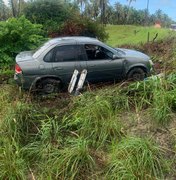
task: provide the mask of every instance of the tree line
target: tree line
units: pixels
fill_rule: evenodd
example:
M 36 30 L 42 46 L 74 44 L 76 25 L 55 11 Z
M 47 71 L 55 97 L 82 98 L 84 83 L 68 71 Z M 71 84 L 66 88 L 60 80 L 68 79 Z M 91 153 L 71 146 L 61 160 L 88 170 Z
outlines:
M 175 22 L 165 13 L 160 9 L 156 10 L 155 14 L 150 14 L 147 8 L 145 9 L 138 10 L 132 7 L 131 8 L 131 3 L 136 0 L 127 0 L 127 5 L 123 5 L 117 1 L 112 5 L 110 4 L 109 0 L 76 0 L 79 5 L 80 9 L 83 9 L 82 11 L 81 11 L 83 15 L 89 17 L 93 19 L 98 20 L 104 24 L 124 24 L 141 25 L 152 25 L 156 23 L 156 22 L 160 22 L 161 23 L 163 27 L 169 27 L 171 23 Z M 84 5 L 84 9 L 82 7 Z
M 127 0 L 127 5 L 123 5 L 117 1 L 112 5 L 110 4 L 109 0 L 53 0 L 27 0 L 29 1 L 21 0 L 9 0 L 9 1 L 8 5 L 5 4 L 3 0 L 0 0 L 0 21 L 5 20 L 9 18 L 10 17 L 18 17 L 22 15 L 26 15 L 26 11 L 28 11 L 32 4 L 35 8 L 37 3 L 41 4 L 42 2 L 44 3 L 43 7 L 45 7 L 47 12 L 47 7 L 46 2 L 48 1 L 52 2 L 53 8 L 53 13 L 55 13 L 54 10 L 55 10 L 54 5 L 59 3 L 57 2 L 64 3 L 67 5 L 68 13 L 71 11 L 68 7 L 68 5 L 71 9 L 78 10 L 81 15 L 85 17 L 89 18 L 102 23 L 103 24 L 122 24 L 145 25 L 152 25 L 156 22 L 160 22 L 164 27 L 169 27 L 172 22 L 173 24 L 173 20 L 166 14 L 161 10 L 159 8 L 154 14 L 150 14 L 147 9 L 137 10 L 135 8 L 131 7 L 131 3 L 136 0 Z M 40 7 L 38 10 L 38 14 L 42 13 L 44 12 L 40 12 Z M 36 16 L 33 14 L 33 11 L 32 11 L 30 16 Z M 51 17 L 47 17 L 51 19 L 52 19 L 52 13 L 50 13 Z M 60 9 L 56 10 L 59 11 Z M 45 14 L 47 13 L 46 11 Z

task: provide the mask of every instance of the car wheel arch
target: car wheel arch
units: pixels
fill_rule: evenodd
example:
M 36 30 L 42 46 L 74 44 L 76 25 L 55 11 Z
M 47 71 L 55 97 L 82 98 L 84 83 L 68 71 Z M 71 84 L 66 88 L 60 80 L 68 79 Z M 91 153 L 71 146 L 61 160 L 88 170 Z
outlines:
M 126 79 L 135 81 L 139 81 L 145 79 L 147 76 L 147 68 L 143 66 L 134 66 L 133 68 L 129 69 L 128 73 L 126 75 Z
M 47 79 L 50 79 L 60 81 L 61 87 L 63 84 L 63 83 L 62 79 L 57 76 L 41 76 L 43 77 L 39 77 L 35 79 L 33 83 L 33 87 L 36 88 L 38 84 Z
M 126 75 L 127 77 L 130 72 L 131 71 L 137 68 L 138 68 L 142 69 L 147 75 L 147 71 L 148 72 L 146 67 L 142 65 L 136 65 L 138 66 L 133 66 L 129 68 L 126 72 Z

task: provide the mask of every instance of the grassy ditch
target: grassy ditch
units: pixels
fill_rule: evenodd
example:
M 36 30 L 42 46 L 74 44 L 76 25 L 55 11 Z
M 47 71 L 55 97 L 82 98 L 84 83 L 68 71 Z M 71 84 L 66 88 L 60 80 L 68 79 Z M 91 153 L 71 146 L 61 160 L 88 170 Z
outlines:
M 175 121 L 176 99 L 176 75 L 174 74 L 163 79 L 153 78 L 141 82 L 111 86 L 91 92 L 87 92 L 83 95 L 78 97 L 67 97 L 65 102 L 61 97 L 59 102 L 52 100 L 53 96 L 47 97 L 30 97 L 24 92 L 20 93 L 13 85 L 1 85 L 0 104 L 1 108 L 0 113 L 1 117 L 0 130 L 0 168 L 0 179 L 24 179 L 28 178 L 43 179 L 149 179 L 173 178 L 175 175 L 175 169 L 176 163 L 174 159 L 176 151 Z M 48 104 L 47 101 L 52 101 L 52 105 Z

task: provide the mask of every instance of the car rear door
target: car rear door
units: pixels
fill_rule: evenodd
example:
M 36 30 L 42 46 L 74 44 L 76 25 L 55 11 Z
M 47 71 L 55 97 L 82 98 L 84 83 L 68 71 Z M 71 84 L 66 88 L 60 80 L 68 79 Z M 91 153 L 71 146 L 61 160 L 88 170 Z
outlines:
M 80 45 L 74 44 L 70 45 L 65 45 L 57 46 L 54 51 L 53 61 L 52 65 L 53 69 L 53 73 L 62 79 L 63 82 L 69 83 L 73 73 L 76 68 L 79 72 L 80 71 L 85 68 L 86 68 L 86 65 L 82 64 L 80 67 L 80 58 L 81 58 L 80 54 L 81 52 Z

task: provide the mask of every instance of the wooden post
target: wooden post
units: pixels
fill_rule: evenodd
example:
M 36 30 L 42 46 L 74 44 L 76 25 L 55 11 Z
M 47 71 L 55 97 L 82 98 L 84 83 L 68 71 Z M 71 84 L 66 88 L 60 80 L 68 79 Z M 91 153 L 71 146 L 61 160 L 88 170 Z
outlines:
M 150 32 L 148 32 L 147 37 L 147 42 L 151 41 L 150 40 Z

